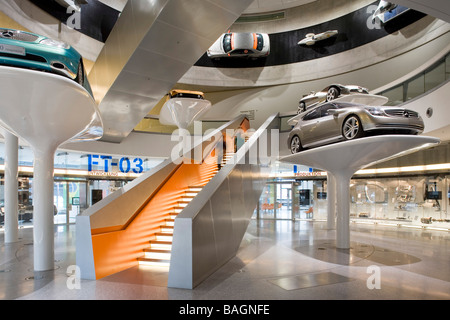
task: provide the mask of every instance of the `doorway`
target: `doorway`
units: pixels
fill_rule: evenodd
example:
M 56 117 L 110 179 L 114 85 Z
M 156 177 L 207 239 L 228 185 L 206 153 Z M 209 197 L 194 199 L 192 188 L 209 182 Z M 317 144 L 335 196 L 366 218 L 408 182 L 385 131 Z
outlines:
M 87 208 L 87 181 L 70 180 L 54 181 L 54 205 L 56 208 L 54 218 L 54 224 L 68 224 L 75 223 L 77 215 Z

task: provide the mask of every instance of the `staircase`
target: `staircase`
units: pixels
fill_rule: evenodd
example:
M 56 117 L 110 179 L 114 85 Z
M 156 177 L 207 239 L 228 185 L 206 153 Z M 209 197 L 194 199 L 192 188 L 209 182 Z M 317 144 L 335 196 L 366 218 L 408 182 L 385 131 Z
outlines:
M 203 188 L 214 176 L 218 171 L 217 165 L 213 167 L 205 173 L 205 175 L 199 184 L 195 186 L 191 186 L 182 191 L 179 197 L 174 202 L 172 207 L 168 211 L 163 222 L 161 220 L 160 231 L 154 234 L 153 238 L 149 243 L 149 247 L 144 249 L 144 255 L 138 259 L 139 265 L 166 267 L 170 266 L 170 261 L 173 233 L 174 225 L 174 221 L 176 217 Z M 228 153 L 224 155 L 221 165 L 224 166 L 229 159 L 235 154 L 233 153 Z

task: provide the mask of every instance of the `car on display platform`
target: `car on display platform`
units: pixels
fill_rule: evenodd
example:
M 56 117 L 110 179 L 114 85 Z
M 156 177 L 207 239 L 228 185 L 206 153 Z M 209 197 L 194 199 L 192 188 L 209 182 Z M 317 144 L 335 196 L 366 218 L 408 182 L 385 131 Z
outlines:
M 338 34 L 338 30 L 329 30 L 318 34 L 310 33 L 306 34 L 305 38 L 299 41 L 297 45 L 304 45 L 311 46 L 313 45 L 318 41 L 324 40 L 329 38 Z
M 264 33 L 241 33 L 227 32 L 229 33 L 222 34 L 207 51 L 207 55 L 209 58 L 216 59 L 223 57 L 244 57 L 255 58 L 265 57 L 270 54 L 270 40 L 268 34 Z
M 20 68 L 24 68 L 61 75 L 74 81 L 82 86 L 93 96 L 84 66 L 82 56 L 72 47 L 64 42 L 28 32 L 6 28 L 0 28 L 0 65 Z
M 384 22 L 384 13 L 389 12 L 395 9 L 398 5 L 391 2 L 381 0 L 378 5 L 372 16 L 372 20 L 374 23 L 377 18 Z
M 288 146 L 292 153 L 296 153 L 306 149 L 325 145 L 341 141 L 351 140 L 374 134 L 411 134 L 416 135 L 422 133 L 424 129 L 424 123 L 422 118 L 417 112 L 403 108 L 398 107 L 378 106 L 368 106 L 364 104 L 360 104 L 336 101 L 322 104 L 308 110 L 300 115 L 298 121 L 291 131 L 288 138 Z
M 167 96 L 166 100 L 174 98 L 189 98 L 200 99 L 204 99 L 204 93 L 199 91 L 186 90 L 182 89 L 172 89 L 167 95 Z
M 312 91 L 309 95 L 304 96 L 299 102 L 298 110 L 297 112 L 298 114 L 305 111 L 316 104 L 323 102 L 329 102 L 341 96 L 353 94 L 369 94 L 368 89 L 360 86 L 354 85 L 350 85 L 332 84 L 317 92 Z

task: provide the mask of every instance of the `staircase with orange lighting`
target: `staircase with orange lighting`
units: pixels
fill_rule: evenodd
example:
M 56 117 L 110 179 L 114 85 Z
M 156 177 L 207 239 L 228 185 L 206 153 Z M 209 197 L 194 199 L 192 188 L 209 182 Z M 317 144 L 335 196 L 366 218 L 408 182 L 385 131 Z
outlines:
M 190 186 L 181 191 L 178 197 L 173 202 L 171 206 L 167 211 L 163 218 L 159 227 L 159 231 L 153 234 L 149 243 L 148 247 L 143 249 L 144 255 L 138 258 L 139 265 L 167 267 L 170 265 L 170 260 L 172 243 L 175 218 L 197 195 L 203 188 L 216 174 L 219 170 L 216 165 L 203 173 L 203 176 L 199 184 L 194 186 Z M 226 153 L 222 160 L 221 166 L 224 166 L 235 153 Z

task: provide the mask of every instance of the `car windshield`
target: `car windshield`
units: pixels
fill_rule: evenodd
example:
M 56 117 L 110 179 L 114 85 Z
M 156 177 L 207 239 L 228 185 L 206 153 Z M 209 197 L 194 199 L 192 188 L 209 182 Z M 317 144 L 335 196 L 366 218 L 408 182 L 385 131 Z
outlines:
M 225 52 L 227 52 L 231 51 L 231 36 L 233 36 L 229 33 L 228 33 L 224 35 L 223 42 L 223 48 Z
M 261 51 L 263 49 L 264 43 L 263 37 L 262 35 L 257 33 L 256 35 L 257 41 L 257 48 L 255 48 L 259 51 Z

